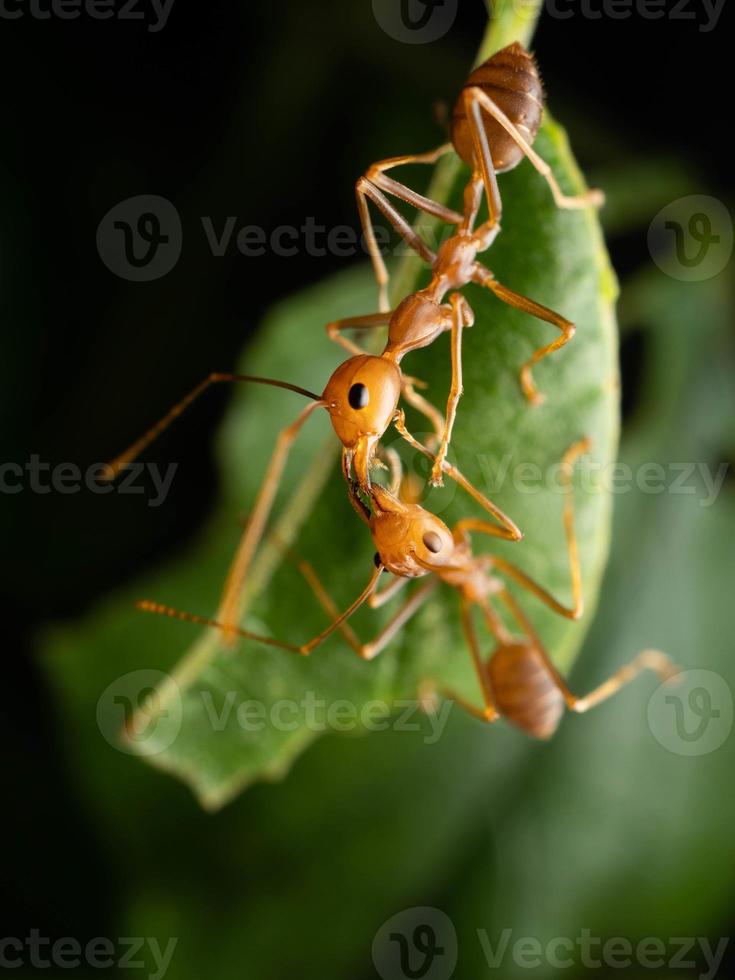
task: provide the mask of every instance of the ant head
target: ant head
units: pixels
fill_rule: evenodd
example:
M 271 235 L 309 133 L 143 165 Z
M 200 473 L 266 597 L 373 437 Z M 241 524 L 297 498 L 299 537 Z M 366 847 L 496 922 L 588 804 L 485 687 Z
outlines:
M 367 355 L 351 357 L 337 368 L 327 383 L 322 396 L 336 433 L 345 448 L 354 454 L 356 471 L 361 485 L 365 487 L 369 486 L 368 467 L 374 448 L 394 417 L 401 391 L 401 373 L 396 364 L 387 358 Z
M 396 498 L 381 486 L 374 484 L 371 489 L 371 496 L 374 507 L 370 523 L 371 531 L 380 561 L 389 572 L 405 577 L 417 577 L 446 568 L 451 562 L 456 546 L 451 532 L 444 522 L 419 505 L 404 503 Z
M 451 309 L 436 302 L 423 292 L 419 291 L 406 297 L 391 315 L 386 351 L 399 359 L 407 352 L 428 346 L 443 332 L 451 328 Z

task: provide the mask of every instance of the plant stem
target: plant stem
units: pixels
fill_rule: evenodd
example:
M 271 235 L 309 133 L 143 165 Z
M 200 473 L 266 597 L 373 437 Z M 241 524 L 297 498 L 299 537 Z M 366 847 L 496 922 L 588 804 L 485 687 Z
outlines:
M 515 41 L 520 41 L 526 48 L 531 42 L 542 7 L 542 0 L 487 0 L 489 23 L 478 54 L 478 63 L 482 63 L 493 54 Z

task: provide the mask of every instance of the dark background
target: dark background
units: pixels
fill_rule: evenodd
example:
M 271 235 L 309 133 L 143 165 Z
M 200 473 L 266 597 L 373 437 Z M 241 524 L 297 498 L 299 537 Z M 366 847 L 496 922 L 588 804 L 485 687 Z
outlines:
M 117 450 L 208 371 L 229 369 L 270 303 L 346 264 L 336 256 L 243 258 L 234 248 L 217 260 L 207 250 L 198 216 L 264 226 L 301 225 L 308 215 L 324 226 L 357 225 L 352 190 L 355 178 L 373 159 L 436 145 L 443 137 L 431 107 L 452 99 L 474 55 L 487 16 L 480 0 L 462 0 L 456 24 L 440 44 L 400 45 L 379 29 L 367 0 L 273 3 L 176 0 L 166 27 L 154 35 L 138 22 L 0 20 L 0 73 L 3 101 L 1 284 L 3 351 L 1 460 L 75 461 L 83 468 Z M 216 488 L 209 442 L 225 404 L 225 393 L 215 392 L 167 440 L 162 455 L 180 464 L 166 507 L 148 508 L 144 497 L 20 493 L 2 497 L 4 676 L 8 693 L 3 702 L 6 843 L 3 870 L 13 907 L 3 919 L 2 935 L 25 935 L 32 925 L 51 935 L 101 935 L 109 903 L 102 852 L 71 806 L 63 806 L 71 778 L 54 743 L 54 709 L 32 664 L 33 632 L 41 622 L 78 614 L 102 593 L 185 544 L 206 514 Z M 733 169 L 725 149 L 731 81 L 727 11 L 714 32 L 701 33 L 693 21 L 542 19 L 535 41 L 552 107 L 568 124 L 578 156 L 588 171 L 644 155 L 682 159 L 710 193 L 728 200 Z M 186 230 L 183 257 L 171 275 L 147 285 L 116 279 L 101 262 L 94 243 L 98 223 L 118 201 L 143 193 L 162 194 L 178 207 Z M 624 272 L 647 258 L 645 232 L 610 239 L 613 263 Z M 638 351 L 632 345 L 623 361 L 630 399 L 634 397 Z

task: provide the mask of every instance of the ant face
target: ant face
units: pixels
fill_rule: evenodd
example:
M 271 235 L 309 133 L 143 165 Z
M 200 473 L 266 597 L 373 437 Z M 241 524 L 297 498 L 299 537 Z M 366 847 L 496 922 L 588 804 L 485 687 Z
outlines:
M 395 415 L 401 391 L 401 374 L 396 364 L 388 359 L 369 355 L 361 355 L 349 359 L 337 368 L 327 383 L 322 396 L 330 415 L 333 427 L 344 447 L 354 453 L 356 471 L 361 485 L 365 487 L 369 486 L 368 467 L 373 450 Z
M 437 517 L 417 504 L 406 504 L 392 496 L 388 491 L 374 484 L 370 493 L 375 508 L 370 523 L 372 536 L 381 562 L 388 571 L 403 577 L 419 577 L 433 571 L 438 571 L 450 565 L 454 554 L 455 543 L 448 527 Z

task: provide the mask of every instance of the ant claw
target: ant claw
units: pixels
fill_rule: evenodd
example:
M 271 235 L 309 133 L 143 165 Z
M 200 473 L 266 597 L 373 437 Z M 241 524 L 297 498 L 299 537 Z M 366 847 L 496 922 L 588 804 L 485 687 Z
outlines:
M 439 694 L 437 685 L 434 680 L 429 679 L 422 682 L 419 687 L 417 694 L 417 698 L 420 709 L 426 714 L 435 714 L 438 708 Z
M 599 189 L 591 189 L 588 193 L 588 198 L 590 206 L 597 208 L 600 208 L 604 206 L 606 202 L 606 197 L 604 192 Z
M 540 406 L 544 404 L 546 400 L 546 395 L 536 390 L 531 393 L 527 394 L 527 398 L 531 406 L 536 407 Z

